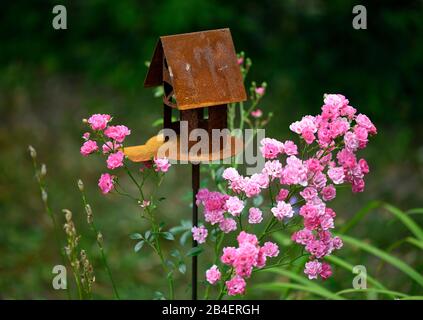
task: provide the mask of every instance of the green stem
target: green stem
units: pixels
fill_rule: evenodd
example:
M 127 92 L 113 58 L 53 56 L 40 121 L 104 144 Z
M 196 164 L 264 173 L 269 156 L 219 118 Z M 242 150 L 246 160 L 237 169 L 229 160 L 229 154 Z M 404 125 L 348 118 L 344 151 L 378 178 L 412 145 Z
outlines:
M 63 253 L 62 243 L 60 239 L 59 233 L 59 229 L 58 224 L 52 211 L 47 201 L 43 199 L 42 201 L 43 201 L 44 208 L 51 220 L 53 225 L 53 230 L 57 246 L 61 257 L 62 263 L 64 265 L 66 265 L 66 257 L 64 251 Z M 38 173 L 37 163 L 34 157 L 32 159 L 34 170 L 41 195 L 45 192 L 45 188 L 46 189 L 39 172 Z M 72 298 L 70 290 L 68 286 L 67 285 L 66 291 L 68 299 L 71 300 Z
M 157 235 L 154 240 L 154 244 L 155 250 L 159 257 L 162 265 L 163 269 L 167 275 L 167 277 L 169 288 L 169 295 L 171 300 L 174 299 L 174 291 L 173 276 L 169 275 L 169 271 L 166 265 L 164 256 L 161 249 L 160 242 Z M 135 178 L 130 171 L 127 165 L 124 162 L 124 168 L 130 178 L 137 187 L 139 191 L 141 197 L 141 201 L 145 200 L 144 194 L 142 190 L 142 187 Z M 157 234 L 159 232 L 159 228 L 156 222 L 154 215 L 151 211 L 149 206 L 147 205 L 146 210 L 151 220 L 152 228 L 153 228 L 153 232 Z M 144 185 L 145 178 L 142 183 Z M 158 182 L 161 183 L 161 180 Z

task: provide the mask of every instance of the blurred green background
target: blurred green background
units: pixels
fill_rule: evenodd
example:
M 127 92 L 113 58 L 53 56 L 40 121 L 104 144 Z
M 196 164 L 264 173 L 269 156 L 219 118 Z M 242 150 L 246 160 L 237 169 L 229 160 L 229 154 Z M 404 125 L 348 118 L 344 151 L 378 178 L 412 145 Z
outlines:
M 156 260 L 148 249 L 134 254 L 130 233 L 144 230 L 135 207 L 119 197 L 101 195 L 96 185 L 104 166 L 100 160 L 84 159 L 78 153 L 84 128 L 80 120 L 94 113 L 111 113 L 116 121 L 133 129 L 128 144 L 140 144 L 157 131 L 150 123 L 161 116 L 161 102 L 142 84 L 146 73 L 145 61 L 150 59 L 158 36 L 225 27 L 230 27 L 237 51 L 245 51 L 254 62 L 248 80 L 267 81 L 269 90 L 259 107 L 275 115 L 267 129 L 267 135 L 280 139 L 290 138 L 288 125 L 305 114 L 318 114 L 324 93 L 341 93 L 347 96 L 353 106 L 369 116 L 378 128 L 378 134 L 363 154 L 368 159 L 371 169 L 365 193 L 352 195 L 349 190 L 343 190 L 333 205 L 338 214 L 337 226 L 341 226 L 371 200 L 386 201 L 404 210 L 423 206 L 422 84 L 423 66 L 423 1 L 395 1 L 305 0 L 301 1 L 145 0 L 89 0 L 61 1 L 67 8 L 68 30 L 52 29 L 52 8 L 58 1 L 15 1 L 2 3 L 0 20 L 0 298 L 63 299 L 66 293 L 53 290 L 51 284 L 53 266 L 61 263 L 50 222 L 44 211 L 27 149 L 29 143 L 37 149 L 39 162 L 46 163 L 48 170 L 47 182 L 50 204 L 62 224 L 61 208 L 70 208 L 74 213 L 78 231 L 83 235 L 82 242 L 93 261 L 96 275 L 95 298 L 112 298 L 111 286 L 100 264 L 94 239 L 89 234 L 76 182 L 79 177 L 84 180 L 97 225 L 102 230 L 112 270 L 122 297 L 133 299 L 151 299 L 155 290 L 166 291 L 166 285 Z M 348 233 L 385 250 L 410 234 L 409 230 L 382 209 L 374 209 Z M 189 199 L 190 179 L 180 179 L 190 175 L 189 166 L 173 166 L 160 192 L 167 197 L 159 211 L 170 227 L 190 217 Z M 422 287 L 390 265 L 381 265 L 380 260 L 347 244 L 337 255 L 352 263 L 365 265 L 373 276 L 389 288 L 412 295 L 422 295 Z M 423 269 L 422 250 L 406 244 L 393 249 L 391 253 L 422 274 Z M 334 278 L 320 285 L 335 291 L 350 288 L 353 274 L 342 268 L 335 268 Z M 352 7 L 363 3 L 367 9 L 367 30 L 352 29 Z M 178 276 L 178 298 L 189 297 L 189 274 Z M 247 298 L 279 298 L 277 294 L 250 290 Z M 289 298 L 314 298 L 295 291 Z M 211 262 L 201 257 L 200 272 Z M 423 223 L 421 215 L 413 215 L 414 220 L 420 227 Z M 273 277 L 259 275 L 253 284 Z

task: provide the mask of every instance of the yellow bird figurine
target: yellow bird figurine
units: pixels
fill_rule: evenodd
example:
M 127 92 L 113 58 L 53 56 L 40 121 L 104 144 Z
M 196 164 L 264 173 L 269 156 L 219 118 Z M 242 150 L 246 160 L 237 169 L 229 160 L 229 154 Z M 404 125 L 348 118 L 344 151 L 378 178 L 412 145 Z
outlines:
M 124 154 L 128 157 L 128 159 L 134 162 L 143 162 L 152 160 L 156 154 L 158 150 L 165 142 L 164 135 L 156 135 L 148 140 L 144 145 L 125 147 L 123 149 Z

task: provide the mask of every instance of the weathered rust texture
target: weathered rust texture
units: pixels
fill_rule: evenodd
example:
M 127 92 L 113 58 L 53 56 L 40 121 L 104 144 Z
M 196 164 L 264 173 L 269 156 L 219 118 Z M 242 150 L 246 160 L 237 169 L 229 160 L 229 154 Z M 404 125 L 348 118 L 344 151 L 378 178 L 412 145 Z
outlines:
M 162 85 L 164 81 L 169 82 L 169 76 L 176 100 L 176 105 L 171 106 L 182 110 L 213 106 L 242 101 L 247 99 L 241 72 L 238 64 L 235 50 L 229 28 L 160 37 L 155 49 L 148 73 L 144 83 L 146 87 Z M 169 74 L 165 74 L 163 69 L 167 69 Z M 167 67 L 163 63 L 167 61 Z

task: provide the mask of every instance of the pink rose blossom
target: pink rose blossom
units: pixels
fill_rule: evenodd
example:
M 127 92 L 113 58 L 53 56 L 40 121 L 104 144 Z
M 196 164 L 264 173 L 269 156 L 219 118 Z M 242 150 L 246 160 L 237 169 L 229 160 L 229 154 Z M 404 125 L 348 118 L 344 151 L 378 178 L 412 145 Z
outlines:
M 87 156 L 94 152 L 95 152 L 98 150 L 98 146 L 96 142 L 91 140 L 87 140 L 89 141 L 84 142 L 80 149 L 80 153 L 84 156 Z
M 355 154 L 346 148 L 345 148 L 340 151 L 339 151 L 337 155 L 337 159 L 340 165 L 341 165 L 345 168 L 350 169 L 354 167 L 355 167 L 357 160 L 356 162 L 356 158 Z
M 322 265 L 321 270 L 319 274 L 324 281 L 332 275 L 332 270 L 331 266 L 327 263 L 322 263 Z
M 240 246 L 246 243 L 249 243 L 253 245 L 257 245 L 258 244 L 258 240 L 256 236 L 253 234 L 248 233 L 244 231 L 241 231 L 237 238 L 237 240 Z
M 123 166 L 124 153 L 120 151 L 118 151 L 118 152 L 110 154 L 107 159 L 107 168 L 112 170 L 117 168 Z
M 315 238 L 312 231 L 308 229 L 305 228 L 294 233 L 291 238 L 293 241 L 299 244 L 305 245 L 310 242 L 314 240 L 315 240 Z
M 257 224 L 261 222 L 262 222 L 263 218 L 262 216 L 262 212 L 260 209 L 252 207 L 252 208 L 249 209 L 249 218 L 248 222 L 251 224 Z
M 116 150 L 122 147 L 122 145 L 118 143 L 114 143 L 111 141 L 107 141 L 106 143 L 102 145 L 102 150 L 103 154 L 107 154 Z
M 87 139 L 88 141 L 90 137 L 90 133 L 89 132 L 85 132 L 82 136 L 83 139 L 87 141 Z
M 317 131 L 317 126 L 315 117 L 309 115 L 302 117 L 301 121 L 297 121 L 291 124 L 290 126 L 290 130 L 298 134 L 302 134 L 305 130 L 312 133 L 316 133 Z
M 368 174 L 369 172 L 369 167 L 365 159 L 360 159 L 358 162 L 359 165 L 362 173 L 364 174 Z
M 265 242 L 262 248 L 263 252 L 266 257 L 274 257 L 278 256 L 279 252 L 279 248 L 278 247 L 275 243 L 271 242 Z
M 276 201 L 283 201 L 288 197 L 289 193 L 290 192 L 286 189 L 281 189 L 276 197 Z
M 321 192 L 323 200 L 325 201 L 329 201 L 335 198 L 336 196 L 336 190 L 333 185 L 329 185 L 325 187 L 324 187 Z
M 245 182 L 242 188 L 248 198 L 249 198 L 253 197 L 257 195 L 261 192 L 261 188 L 259 184 L 254 180 L 249 178 L 245 178 L 244 181 Z
M 234 263 L 237 253 L 237 249 L 234 247 L 226 247 L 224 248 L 223 249 L 223 253 L 221 257 L 221 261 L 223 264 L 230 265 Z
M 313 279 L 317 279 L 318 275 L 322 272 L 322 264 L 317 260 L 312 260 L 314 261 L 310 261 L 305 264 L 305 268 L 304 272 L 308 277 L 310 280 Z
M 345 147 L 349 150 L 353 152 L 355 152 L 359 147 L 359 141 L 355 133 L 349 131 L 344 135 L 344 139 Z
M 294 212 L 291 205 L 283 201 L 278 201 L 277 204 L 277 206 L 272 208 L 271 211 L 275 217 L 279 220 L 281 220 L 284 218 L 290 218 L 293 216 Z
M 237 225 L 235 220 L 231 218 L 224 218 L 219 224 L 219 228 L 223 231 L 221 232 L 228 233 L 234 231 L 237 229 Z
M 287 165 L 283 168 L 281 178 L 281 184 L 291 185 L 298 184 L 302 186 L 307 186 L 308 181 L 307 172 L 307 168 L 300 159 L 294 156 L 289 156 L 286 160 Z
M 342 248 L 343 244 L 343 243 L 342 239 L 338 237 L 334 237 L 332 243 L 335 249 L 339 249 Z
M 257 109 L 251 112 L 251 116 L 255 118 L 259 118 L 262 117 L 263 113 L 261 109 Z
M 235 168 L 229 167 L 224 170 L 222 176 L 225 180 L 234 181 L 238 180 L 240 178 L 240 174 L 238 172 Z
M 370 135 L 374 135 L 377 134 L 377 129 L 367 116 L 363 114 L 358 114 L 360 115 L 357 115 L 356 119 L 355 119 L 358 125 L 366 129 Z
M 260 150 L 264 158 L 269 159 L 275 159 L 279 154 L 283 152 L 283 144 L 279 141 L 275 139 L 269 138 L 265 138 L 260 141 L 261 145 Z
M 93 114 L 88 120 L 88 122 L 93 130 L 97 131 L 98 130 L 104 130 L 111 119 L 111 116 L 107 114 Z
M 110 192 L 113 188 L 114 187 L 113 176 L 107 173 L 103 173 L 105 174 L 102 174 L 99 180 L 98 185 L 100 188 L 103 194 L 106 194 Z
M 118 125 L 116 126 L 109 126 L 104 132 L 107 137 L 116 141 L 120 143 L 122 143 L 126 137 L 126 136 L 130 135 L 131 132 L 126 126 L 122 125 Z
M 232 296 L 240 294 L 243 294 L 245 290 L 246 284 L 245 280 L 241 277 L 239 276 L 235 276 L 230 280 L 225 282 L 226 287 L 228 292 L 228 295 Z
M 221 279 L 221 273 L 216 265 L 214 265 L 206 271 L 206 279 L 209 283 L 213 285 L 214 284 Z
M 280 160 L 274 160 L 270 161 L 266 161 L 264 168 L 262 172 L 263 173 L 269 176 L 270 179 L 273 180 L 281 177 L 283 168 L 282 169 L 282 164 L 278 161 Z
M 199 243 L 200 244 L 205 242 L 208 234 L 208 230 L 203 226 L 198 227 L 194 226 L 191 230 L 193 235 L 193 239 Z
M 171 165 L 168 160 L 167 158 L 154 158 L 155 170 L 157 172 L 167 172 L 169 168 Z
M 358 142 L 358 148 L 361 149 L 365 148 L 368 142 L 368 132 L 365 128 L 360 126 L 356 126 L 355 128 L 354 126 L 354 133 Z
M 260 96 L 264 95 L 265 91 L 265 88 L 263 87 L 257 87 L 255 90 L 256 94 Z
M 234 216 L 239 216 L 241 213 L 244 207 L 244 202 L 237 197 L 235 196 L 231 196 L 233 197 L 229 197 L 226 201 L 226 207 L 228 212 Z
M 344 181 L 344 169 L 341 167 L 333 167 L 328 170 L 328 174 L 329 178 L 333 181 L 334 184 L 342 184 Z
M 268 188 L 269 184 L 269 178 L 267 174 L 261 173 L 256 173 L 252 175 L 250 181 L 257 184 L 259 187 L 264 189 Z
M 307 144 L 311 144 L 316 138 L 314 134 L 311 129 L 307 128 L 306 128 L 302 130 L 301 136 L 305 141 Z
M 302 191 L 301 190 L 300 194 L 306 201 L 310 201 L 317 197 L 318 194 L 316 189 L 312 187 L 307 187 Z
M 288 155 L 289 156 L 297 155 L 298 153 L 298 149 L 294 142 L 288 140 L 283 143 L 283 149 L 284 153 Z

